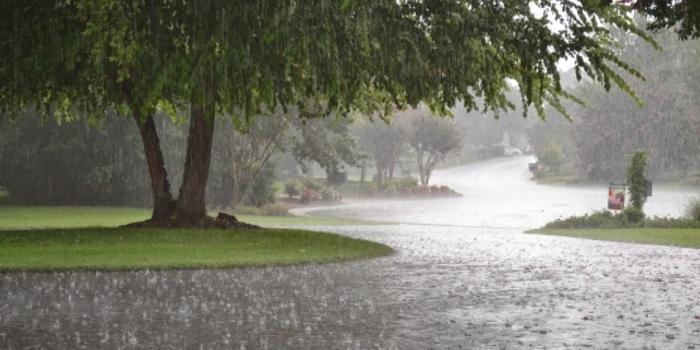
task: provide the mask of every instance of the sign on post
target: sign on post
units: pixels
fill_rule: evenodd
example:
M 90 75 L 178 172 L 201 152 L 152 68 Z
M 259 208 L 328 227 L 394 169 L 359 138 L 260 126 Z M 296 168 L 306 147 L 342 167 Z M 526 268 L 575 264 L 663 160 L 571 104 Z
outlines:
M 623 210 L 625 206 L 625 201 L 626 185 L 620 185 L 610 184 L 609 188 L 608 197 L 608 210 Z
M 652 190 L 653 186 L 652 181 L 646 180 L 645 179 L 646 189 L 645 191 L 646 197 L 651 197 L 652 195 Z

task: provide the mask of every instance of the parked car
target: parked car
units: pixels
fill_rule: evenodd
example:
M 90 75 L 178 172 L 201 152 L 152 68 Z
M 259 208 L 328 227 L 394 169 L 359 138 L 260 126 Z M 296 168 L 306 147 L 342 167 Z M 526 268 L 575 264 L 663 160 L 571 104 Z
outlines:
M 522 155 L 523 153 L 520 149 L 513 147 L 509 146 L 505 146 L 507 147 L 504 147 L 504 155 L 507 156 L 511 156 Z

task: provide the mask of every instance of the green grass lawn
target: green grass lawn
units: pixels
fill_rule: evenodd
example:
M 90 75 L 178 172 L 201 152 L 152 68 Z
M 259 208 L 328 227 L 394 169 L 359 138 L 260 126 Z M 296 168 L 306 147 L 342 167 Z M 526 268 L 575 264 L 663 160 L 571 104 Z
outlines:
M 92 227 L 115 227 L 134 222 L 146 220 L 150 216 L 151 210 L 139 208 L 105 207 L 42 207 L 0 206 L 0 230 L 35 228 L 69 228 Z M 375 222 L 349 219 L 329 218 L 306 216 L 268 216 L 236 215 L 241 221 L 266 227 L 320 226 L 325 225 L 357 225 L 378 224 Z
M 327 262 L 376 257 L 391 254 L 391 248 L 377 243 L 326 233 L 287 229 L 231 230 L 157 229 L 117 228 L 122 225 L 147 219 L 151 211 L 144 209 L 101 207 L 0 207 L 0 272 L 21 271 L 162 269 L 167 268 L 218 268 Z M 342 225 L 364 223 L 360 221 L 299 216 L 284 217 L 242 216 L 238 217 L 242 221 L 265 226 Z
M 600 240 L 662 245 L 696 248 L 700 248 L 700 229 L 652 228 L 615 228 L 613 229 L 541 229 L 529 231 L 527 233 L 564 236 Z
M 534 176 L 533 179 L 535 182 L 541 185 L 560 185 L 575 184 L 579 179 L 575 175 L 569 174 L 564 174 L 558 175 L 548 174 L 546 175 L 542 175 Z
M 168 268 L 226 268 L 235 267 L 330 262 L 382 256 L 392 254 L 391 248 L 380 244 L 327 233 L 282 229 L 239 230 L 143 229 L 105 228 L 83 228 L 79 229 L 26 230 L 0 231 L 0 272 L 25 271 L 159 269 Z
M 113 207 L 66 207 L 0 206 L 0 230 L 36 228 L 67 228 L 90 227 L 114 227 L 147 219 L 150 215 L 150 211 L 145 209 Z

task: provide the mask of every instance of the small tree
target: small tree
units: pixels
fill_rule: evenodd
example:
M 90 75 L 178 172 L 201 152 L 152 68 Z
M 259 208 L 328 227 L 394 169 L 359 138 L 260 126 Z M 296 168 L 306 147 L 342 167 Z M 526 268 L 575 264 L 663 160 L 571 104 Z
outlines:
M 246 184 L 247 191 L 245 192 L 241 202 L 245 205 L 258 207 L 275 202 L 277 189 L 275 185 L 276 176 L 275 171 L 275 166 L 274 162 L 267 162 L 263 168 L 261 173 L 252 180 L 250 184 Z
M 646 180 L 644 175 L 647 164 L 647 153 L 644 151 L 637 151 L 630 158 L 627 169 L 627 182 L 630 195 L 630 202 L 633 207 L 641 211 L 643 210 L 643 206 L 646 199 Z
M 352 121 L 350 118 L 344 118 L 339 115 L 325 118 L 321 115 L 314 114 L 307 112 L 305 117 L 292 119 L 296 134 L 292 139 L 291 151 L 297 161 L 306 173 L 307 168 L 305 162 L 314 161 L 324 170 L 329 178 L 337 177 L 344 171 L 345 165 L 358 166 L 358 157 L 355 138 L 349 132 L 349 127 Z
M 262 113 L 256 116 L 242 131 L 234 128 L 228 138 L 228 145 L 231 156 L 231 167 L 232 193 L 230 205 L 234 209 L 249 193 L 250 187 L 258 185 L 258 177 L 263 176 L 274 154 L 284 150 L 288 144 L 285 135 L 289 127 L 288 115 L 280 110 L 270 113 Z
M 402 118 L 396 119 L 402 122 L 405 129 L 406 138 L 408 143 L 415 152 L 418 170 L 420 177 L 420 182 L 422 186 L 428 186 L 432 172 L 440 161 L 444 159 L 446 155 L 461 148 L 461 143 L 463 139 L 463 134 L 452 119 L 438 118 L 431 115 L 427 110 L 415 109 L 401 112 Z
M 380 190 L 383 186 L 385 181 L 393 178 L 395 168 L 404 149 L 406 142 L 403 130 L 398 125 L 390 125 L 382 121 L 374 123 L 367 123 L 355 129 L 357 135 L 359 140 L 360 148 L 370 156 L 374 160 L 377 172 L 376 177 L 377 186 Z

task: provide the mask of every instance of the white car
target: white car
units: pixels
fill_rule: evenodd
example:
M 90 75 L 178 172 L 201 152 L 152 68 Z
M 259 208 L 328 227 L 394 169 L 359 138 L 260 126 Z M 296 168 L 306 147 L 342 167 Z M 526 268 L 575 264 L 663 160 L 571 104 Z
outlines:
M 523 153 L 520 149 L 513 147 L 509 146 L 505 146 L 507 147 L 504 147 L 504 155 L 507 156 L 511 156 L 522 155 Z

